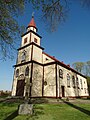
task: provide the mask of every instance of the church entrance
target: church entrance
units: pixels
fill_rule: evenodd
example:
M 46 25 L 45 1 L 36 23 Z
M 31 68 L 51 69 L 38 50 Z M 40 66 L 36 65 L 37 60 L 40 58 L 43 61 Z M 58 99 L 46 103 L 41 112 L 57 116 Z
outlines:
M 65 97 L 65 87 L 63 86 L 61 86 L 62 96 L 63 97 Z
M 17 82 L 16 95 L 17 96 L 23 96 L 24 92 L 24 90 L 25 80 L 18 80 Z

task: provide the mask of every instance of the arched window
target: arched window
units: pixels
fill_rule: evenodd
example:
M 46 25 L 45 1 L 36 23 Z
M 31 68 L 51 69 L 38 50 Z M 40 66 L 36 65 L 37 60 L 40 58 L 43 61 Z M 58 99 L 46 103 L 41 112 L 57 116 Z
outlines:
M 62 78 L 63 78 L 63 70 L 61 69 L 59 69 L 59 77 Z
M 67 74 L 67 87 L 70 87 L 70 76 L 71 75 Z
M 27 65 L 25 72 L 25 76 L 29 76 L 29 67 Z
M 17 69 L 16 72 L 16 77 L 20 76 L 19 75 L 19 69 Z
M 72 81 L 74 89 L 75 87 L 75 78 L 76 77 L 72 76 Z
M 70 80 L 70 76 L 71 75 L 67 74 L 67 80 Z
M 76 78 L 76 83 L 78 90 L 79 88 L 79 81 L 77 76 Z
M 23 51 L 22 54 L 22 60 L 20 61 L 24 62 L 26 59 L 26 51 Z

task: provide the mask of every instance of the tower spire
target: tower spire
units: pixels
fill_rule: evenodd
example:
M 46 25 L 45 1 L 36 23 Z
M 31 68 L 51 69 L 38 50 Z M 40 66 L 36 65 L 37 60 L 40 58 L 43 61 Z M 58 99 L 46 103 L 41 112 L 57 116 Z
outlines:
M 34 11 L 32 14 L 32 18 L 29 24 L 28 23 L 27 31 L 32 30 L 35 32 L 37 31 L 36 22 L 35 24 L 34 17 Z

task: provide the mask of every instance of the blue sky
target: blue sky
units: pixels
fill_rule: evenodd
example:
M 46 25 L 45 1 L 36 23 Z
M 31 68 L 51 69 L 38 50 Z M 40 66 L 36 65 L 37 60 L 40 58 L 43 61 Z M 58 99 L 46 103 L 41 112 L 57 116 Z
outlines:
M 39 11 L 35 11 L 32 9 L 30 5 L 27 5 L 25 9 L 24 15 L 18 17 L 18 21 L 20 25 L 24 25 L 27 27 L 31 19 L 31 15 L 33 11 L 35 12 L 34 18 L 38 29 L 38 34 L 42 36 L 41 45 L 41 46 L 45 48 L 45 50 L 44 51 L 52 56 L 54 56 L 61 61 L 62 61 L 66 64 L 71 64 L 78 61 L 85 62 L 89 60 L 90 60 L 90 9 L 88 10 L 80 7 L 80 5 L 76 3 L 75 3 L 71 5 L 70 9 L 71 9 L 68 15 L 68 17 L 65 23 L 64 24 L 60 24 L 55 32 L 51 33 L 52 32 L 47 32 L 46 27 L 42 20 L 40 18 L 41 12 Z M 13 78 L 14 69 L 13 66 L 16 62 L 16 57 L 13 61 L 9 60 L 5 61 L 0 61 L 0 90 L 11 90 Z M 19 44 L 21 41 L 21 39 L 19 39 Z M 21 46 L 17 46 L 18 49 Z M 15 57 L 17 53 L 16 51 L 15 55 Z

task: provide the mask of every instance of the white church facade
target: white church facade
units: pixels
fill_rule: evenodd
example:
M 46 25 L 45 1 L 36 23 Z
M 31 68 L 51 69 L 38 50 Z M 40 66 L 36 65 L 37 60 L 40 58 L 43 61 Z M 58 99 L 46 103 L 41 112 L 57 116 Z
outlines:
M 80 73 L 79 73 L 73 69 L 68 65 L 66 65 L 62 62 L 61 62 L 54 57 L 51 56 L 44 52 L 44 48 L 40 45 L 42 37 L 37 33 L 37 28 L 34 19 L 34 17 L 33 16 L 27 28 L 27 32 L 21 36 L 22 38 L 22 40 L 20 48 L 18 50 L 18 54 L 17 58 L 16 65 L 14 65 L 14 74 L 12 88 L 12 96 L 19 96 L 26 97 L 24 96 L 33 97 L 49 97 L 53 98 L 72 97 L 86 97 L 88 96 L 88 92 L 87 81 L 86 77 Z

